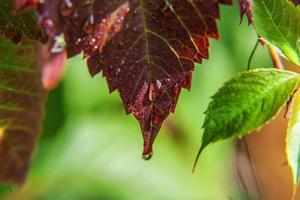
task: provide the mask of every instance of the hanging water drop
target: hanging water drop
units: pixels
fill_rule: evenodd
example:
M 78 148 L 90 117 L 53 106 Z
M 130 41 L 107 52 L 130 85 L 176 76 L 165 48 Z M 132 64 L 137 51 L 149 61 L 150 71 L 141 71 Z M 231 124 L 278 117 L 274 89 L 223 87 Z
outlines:
M 149 160 L 151 159 L 153 155 L 152 146 L 152 142 L 149 140 L 145 143 L 144 144 L 144 148 L 142 158 L 145 160 Z M 147 138 L 149 139 L 151 138 Z
M 93 46 L 94 45 L 96 44 L 96 40 L 97 39 L 93 38 L 89 41 L 89 45 Z
M 162 85 L 160 81 L 160 80 L 157 79 L 156 82 L 157 88 L 160 89 L 161 89 Z
M 142 157 L 144 160 L 150 160 L 152 158 L 153 154 L 153 152 L 148 153 L 150 154 L 143 154 Z
M 78 38 L 75 43 L 76 45 L 80 45 L 82 41 L 82 39 L 80 38 Z

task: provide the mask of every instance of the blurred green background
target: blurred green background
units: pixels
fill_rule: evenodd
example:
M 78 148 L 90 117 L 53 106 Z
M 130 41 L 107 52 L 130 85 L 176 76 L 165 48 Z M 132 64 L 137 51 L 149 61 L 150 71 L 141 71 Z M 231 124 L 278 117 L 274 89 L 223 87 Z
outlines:
M 154 145 L 154 155 L 151 161 L 145 161 L 141 159 L 142 145 L 142 137 L 138 123 L 132 115 L 126 116 L 120 99 L 117 92 L 109 94 L 105 79 L 98 75 L 94 78 L 90 77 L 84 60 L 79 56 L 69 60 L 65 78 L 57 88 L 50 93 L 47 101 L 43 132 L 33 158 L 27 181 L 23 187 L 18 189 L 5 185 L 0 186 L 3 199 L 56 200 L 98 199 L 109 200 L 161 200 L 233 199 L 244 199 L 235 180 L 234 156 L 234 140 L 229 140 L 210 145 L 201 156 L 195 174 L 191 173 L 192 167 L 196 154 L 201 142 L 203 115 L 210 98 L 222 84 L 237 73 L 245 70 L 249 56 L 257 39 L 256 35 L 252 27 L 248 25 L 246 20 L 239 26 L 240 20 L 237 5 L 233 7 L 221 7 L 222 19 L 218 22 L 221 41 L 211 41 L 210 59 L 197 66 L 194 74 L 192 92 L 183 91 L 178 104 L 176 112 L 166 121 Z M 259 47 L 253 61 L 253 66 L 260 67 L 270 67 L 272 64 L 266 48 Z

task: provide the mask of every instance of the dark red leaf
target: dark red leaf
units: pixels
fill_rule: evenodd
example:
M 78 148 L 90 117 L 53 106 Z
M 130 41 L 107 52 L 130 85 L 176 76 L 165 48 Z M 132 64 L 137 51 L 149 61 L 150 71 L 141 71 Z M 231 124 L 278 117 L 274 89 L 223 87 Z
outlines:
M 92 75 L 102 72 L 107 79 L 110 91 L 118 90 L 123 101 L 127 113 L 133 113 L 140 123 L 144 139 L 144 148 L 143 157 L 148 160 L 152 154 L 152 144 L 163 122 L 170 113 L 175 111 L 175 107 L 182 88 L 190 89 L 193 70 L 195 62 L 201 63 L 203 58 L 208 59 L 209 38 L 219 39 L 216 21 L 220 17 L 219 4 L 231 4 L 231 0 L 119 0 L 79 0 L 75 1 L 69 0 L 48 0 L 32 3 L 33 1 L 27 0 L 28 7 L 35 7 L 39 15 L 39 20 L 46 28 L 53 40 L 59 35 L 64 34 L 68 57 L 73 56 L 83 51 L 88 63 L 89 69 Z M 23 8 L 25 4 L 23 3 L 16 7 Z
M 248 19 L 248 23 L 251 24 L 252 24 L 253 20 L 252 9 L 252 0 L 238 0 L 240 10 L 241 22 L 242 20 L 244 15 L 246 14 Z

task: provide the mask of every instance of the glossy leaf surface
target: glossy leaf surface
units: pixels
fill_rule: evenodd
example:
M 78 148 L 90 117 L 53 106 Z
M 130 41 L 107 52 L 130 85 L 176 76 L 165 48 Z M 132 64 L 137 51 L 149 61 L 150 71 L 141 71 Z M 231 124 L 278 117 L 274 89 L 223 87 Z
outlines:
M 253 19 L 254 25 L 259 35 L 268 43 L 277 46 L 283 53 L 287 58 L 296 64 L 300 66 L 300 50 L 299 46 L 300 28 L 300 7 L 294 5 L 291 1 L 285 0 L 257 0 L 253 2 Z
M 43 2 L 18 0 L 15 5 L 16 10 L 21 10 L 28 7 L 36 8 L 41 22 L 46 28 L 54 43 L 59 35 L 64 34 L 68 56 L 73 56 L 83 51 L 88 63 L 90 74 L 95 75 L 101 71 L 107 79 L 110 91 L 118 91 L 123 101 L 127 113 L 133 113 L 140 123 L 144 139 L 144 148 L 143 157 L 148 160 L 152 154 L 152 145 L 157 134 L 167 116 L 174 111 L 182 88 L 190 89 L 194 62 L 201 63 L 203 58 L 208 58 L 209 38 L 219 39 L 216 23 L 220 16 L 219 9 L 219 4 L 231 4 L 231 0 L 207 0 L 203 1 L 195 0 L 132 0 L 126 1 L 120 0 L 88 1 L 84 0 L 74 1 L 53 1 L 47 0 Z
M 299 75 L 291 72 L 272 69 L 258 69 L 242 73 L 224 84 L 224 85 L 213 97 L 205 113 L 206 117 L 203 125 L 204 131 L 202 143 L 198 156 L 207 145 L 213 142 L 229 138 L 233 136 L 241 137 L 261 127 L 274 117 L 279 110 L 287 101 L 297 85 L 299 81 Z

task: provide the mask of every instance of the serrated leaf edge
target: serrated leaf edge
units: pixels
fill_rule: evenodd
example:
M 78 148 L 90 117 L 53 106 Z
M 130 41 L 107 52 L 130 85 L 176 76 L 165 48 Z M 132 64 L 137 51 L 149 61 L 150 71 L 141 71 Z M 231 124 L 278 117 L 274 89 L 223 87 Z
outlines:
M 234 136 L 240 139 L 245 136 L 257 131 L 258 131 L 262 128 L 268 124 L 277 117 L 284 106 L 287 102 L 289 98 L 289 96 L 284 102 L 283 104 L 277 111 L 273 116 L 273 117 L 268 120 L 263 124 L 257 128 L 253 130 L 249 131 L 242 135 L 240 134 L 235 134 L 231 136 L 228 138 L 227 139 L 233 138 Z M 293 74 L 295 76 L 290 77 L 287 81 L 297 79 L 297 83 L 295 85 L 294 89 L 293 89 L 291 94 L 295 93 L 294 92 L 298 87 L 300 80 L 300 75 L 297 73 L 286 70 L 276 69 L 273 68 L 272 70 L 278 71 L 281 72 Z M 233 78 L 229 80 L 238 79 L 243 75 L 246 73 L 251 73 L 255 72 L 259 73 L 259 71 L 264 71 L 271 70 L 267 68 L 257 68 L 259 69 L 255 69 L 240 73 Z M 208 145 L 203 146 L 203 140 L 199 150 L 198 151 L 193 167 L 192 172 L 194 173 L 198 160 L 200 156 L 203 151 Z M 220 88 L 224 87 L 228 81 L 226 81 Z M 218 141 L 213 141 L 208 144 L 213 144 Z M 204 128 L 205 120 L 202 126 L 202 129 L 205 129 Z M 213 96 L 209 99 L 213 99 L 214 95 Z M 206 114 L 207 110 L 203 113 Z M 217 94 L 216 92 L 215 96 Z

